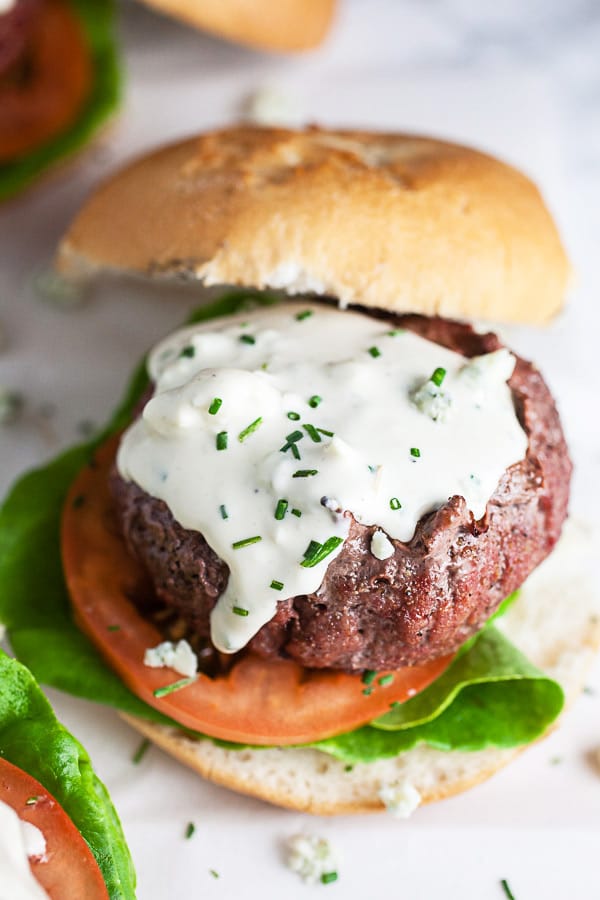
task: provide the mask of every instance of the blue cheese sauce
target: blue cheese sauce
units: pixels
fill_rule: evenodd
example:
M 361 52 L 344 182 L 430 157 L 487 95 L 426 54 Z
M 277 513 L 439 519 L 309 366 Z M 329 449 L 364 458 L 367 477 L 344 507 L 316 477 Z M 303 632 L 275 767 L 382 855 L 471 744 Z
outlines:
M 0 800 L 0 900 L 47 900 L 48 896 L 32 873 L 29 862 L 29 857 L 43 857 L 46 850 L 45 838 L 39 829 L 30 823 L 22 821 L 10 806 Z
M 380 559 L 390 552 L 386 539 L 409 541 L 422 515 L 443 505 L 453 495 L 462 495 L 476 519 L 481 517 L 505 469 L 525 457 L 528 440 L 517 419 L 508 382 L 516 360 L 506 349 L 472 359 L 361 313 L 308 303 L 288 303 L 181 329 L 159 344 L 149 356 L 149 373 L 156 387 L 141 416 L 124 434 L 116 460 L 120 474 L 166 504 L 182 527 L 199 531 L 230 570 L 228 586 L 211 614 L 212 642 L 226 654 L 240 650 L 275 613 L 278 600 L 317 591 L 329 564 L 340 551 L 350 528 L 349 512 L 362 524 L 380 526 L 374 549 Z

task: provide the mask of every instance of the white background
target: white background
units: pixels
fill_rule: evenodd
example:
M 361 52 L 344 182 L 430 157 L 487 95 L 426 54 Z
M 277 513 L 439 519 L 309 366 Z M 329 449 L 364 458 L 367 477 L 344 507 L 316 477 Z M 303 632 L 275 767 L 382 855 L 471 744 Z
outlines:
M 0 386 L 23 393 L 27 402 L 20 422 L 0 428 L 0 486 L 3 492 L 18 473 L 76 440 L 82 421 L 101 423 L 112 407 L 131 368 L 146 347 L 180 321 L 199 296 L 188 289 L 161 289 L 119 281 L 96 287 L 81 307 L 66 311 L 41 298 L 34 288 L 35 274 L 47 268 L 59 236 L 91 186 L 121 160 L 153 144 L 237 118 L 248 94 L 267 85 L 276 89 L 299 121 L 423 131 L 472 143 L 524 168 L 539 182 L 561 228 L 578 275 L 567 311 L 547 331 L 511 330 L 512 344 L 540 365 L 557 396 L 577 468 L 571 509 L 580 517 L 596 517 L 600 499 L 598 312 L 600 201 L 600 6 L 583 0 L 490 3 L 467 0 L 347 0 L 329 42 L 316 53 L 292 59 L 260 55 L 196 34 L 133 5 L 125 7 L 122 35 L 129 77 L 123 112 L 87 152 L 0 211 L 0 323 L 5 340 L 0 359 Z M 50 692 L 58 714 L 87 746 L 119 809 L 138 870 L 140 900 L 204 898 L 305 898 L 322 891 L 333 898 L 392 898 L 462 900 L 503 900 L 499 880 L 507 877 L 518 900 L 556 900 L 600 897 L 600 772 L 592 763 L 592 751 L 600 745 L 600 669 L 588 681 L 595 692 L 583 696 L 557 733 L 472 793 L 419 811 L 406 823 L 385 816 L 324 821 L 272 808 L 203 782 L 152 748 L 137 768 L 130 761 L 139 739 L 108 710 Z M 282 866 L 282 841 L 300 828 L 328 836 L 342 857 L 338 884 L 308 888 Z M 192 820 L 196 834 L 186 842 L 183 831 Z

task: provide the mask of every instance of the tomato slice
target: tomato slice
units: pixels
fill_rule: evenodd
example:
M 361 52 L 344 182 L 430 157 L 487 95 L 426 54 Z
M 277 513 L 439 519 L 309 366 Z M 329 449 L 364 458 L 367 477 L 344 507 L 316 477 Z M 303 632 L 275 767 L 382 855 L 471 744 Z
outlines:
M 34 857 L 29 860 L 33 874 L 52 900 L 108 900 L 109 894 L 100 870 L 88 845 L 69 817 L 60 805 L 36 779 L 7 761 L 0 758 L 0 799 L 13 808 L 21 820 L 29 822 L 43 833 L 46 843 L 46 852 L 43 860 Z
M 92 66 L 88 48 L 81 24 L 71 5 L 63 0 L 45 0 L 36 14 L 36 21 L 23 54 L 22 64 L 19 60 L 0 80 L 0 162 L 7 162 L 27 153 L 65 131 L 75 119 L 89 93 L 92 82 Z
M 158 644 L 163 639 L 157 627 L 142 617 L 129 597 L 135 596 L 145 581 L 140 565 L 128 552 L 117 525 L 108 488 L 108 472 L 115 455 L 117 441 L 115 437 L 101 447 L 92 465 L 82 470 L 72 486 L 63 511 L 62 530 L 63 567 L 77 622 L 134 694 L 185 727 L 219 739 L 261 745 L 286 745 L 310 742 L 357 728 L 387 711 L 393 701 L 403 702 L 425 688 L 445 670 L 453 657 L 446 657 L 420 665 L 384 673 L 393 675 L 392 683 L 381 686 L 376 679 L 368 692 L 359 675 L 307 669 L 291 661 L 268 661 L 250 653 L 241 657 L 226 675 L 213 678 L 203 675 L 187 687 L 157 699 L 153 692 L 182 678 L 172 670 L 147 668 L 143 662 L 145 650 Z

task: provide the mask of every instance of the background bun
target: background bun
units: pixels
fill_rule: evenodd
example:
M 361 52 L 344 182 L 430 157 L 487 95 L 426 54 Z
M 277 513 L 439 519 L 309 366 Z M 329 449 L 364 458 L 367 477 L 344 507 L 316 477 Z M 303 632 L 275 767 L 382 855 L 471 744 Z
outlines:
M 423 745 L 392 759 L 357 765 L 348 773 L 343 763 L 317 750 L 283 748 L 230 750 L 216 745 L 209 740 L 195 740 L 174 729 L 126 716 L 127 721 L 165 750 L 206 778 L 237 791 L 257 797 L 280 806 L 323 815 L 381 811 L 380 787 L 405 779 L 419 790 L 424 803 L 448 797 L 467 789 L 489 777 L 519 754 L 521 748 L 504 750 L 490 749 L 473 752 L 441 752 Z M 590 572 L 594 556 L 594 543 L 588 529 L 568 523 L 556 549 L 529 578 L 519 599 L 498 623 L 498 627 L 539 667 L 562 684 L 568 705 L 572 703 L 584 685 L 584 680 L 600 643 L 600 604 Z
M 81 274 L 103 267 L 149 273 L 178 273 L 210 285 L 229 284 L 332 296 L 347 304 L 458 318 L 541 323 L 552 317 L 563 303 L 569 268 L 557 231 L 536 187 L 517 170 L 472 149 L 423 137 L 362 132 L 302 131 L 237 127 L 201 135 L 166 147 L 129 164 L 96 190 L 78 215 L 60 246 L 58 265 L 66 273 Z
M 320 44 L 325 37 L 333 16 L 336 0 L 143 0 L 149 5 L 171 16 L 178 18 L 191 25 L 208 31 L 235 42 L 262 49 L 280 51 L 296 51 L 310 49 Z

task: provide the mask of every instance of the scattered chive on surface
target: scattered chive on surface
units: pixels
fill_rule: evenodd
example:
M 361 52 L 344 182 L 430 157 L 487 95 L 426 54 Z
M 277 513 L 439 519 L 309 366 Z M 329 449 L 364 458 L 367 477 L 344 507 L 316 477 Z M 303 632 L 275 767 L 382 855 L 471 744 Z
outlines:
M 193 835 L 195 832 L 196 828 L 194 823 L 190 822 L 189 822 L 185 830 L 185 838 L 189 840 Z
M 139 764 L 145 755 L 150 746 L 151 742 L 148 738 L 144 738 L 139 745 L 134 754 L 132 758 L 133 764 Z
M 303 470 L 298 470 L 292 474 L 292 478 L 309 477 L 314 476 L 318 474 L 318 470 L 314 469 L 307 469 Z
M 394 674 L 387 674 L 382 676 L 378 680 L 378 684 L 383 687 L 388 686 L 393 683 L 394 679 Z
M 295 317 L 297 321 L 302 321 L 308 318 L 313 315 L 313 311 L 311 310 L 305 310 L 298 313 L 297 313 Z
M 372 684 L 377 676 L 377 672 L 374 670 L 365 670 L 362 675 L 361 678 L 362 683 L 368 686 Z
M 238 606 L 233 606 L 232 608 L 232 612 L 236 615 L 237 615 L 241 617 L 248 617 L 249 613 L 250 612 L 246 609 Z
M 420 449 L 415 447 L 411 447 L 413 448 L 410 448 L 410 453 L 413 458 L 418 458 L 421 456 Z
M 325 436 L 330 437 L 334 437 L 334 433 L 328 430 L 326 430 L 322 428 L 317 428 L 317 431 Z
M 311 540 L 308 546 L 303 555 L 304 559 L 312 557 L 321 547 L 321 543 L 313 540 Z
M 242 539 L 232 543 L 232 549 L 240 549 L 245 547 L 259 542 L 262 540 L 262 536 L 258 535 Z
M 506 879 L 501 879 L 500 884 L 507 900 L 515 900 L 515 897 Z
M 280 499 L 277 504 L 274 515 L 275 520 L 283 520 L 285 515 L 288 508 L 288 501 L 285 499 Z
M 193 676 L 184 678 L 168 685 L 155 689 L 153 692 L 154 697 L 158 698 L 162 698 L 186 687 L 193 683 L 197 680 L 197 676 Z
M 110 632 L 115 632 L 120 630 L 121 628 L 122 627 L 118 624 L 112 624 L 107 626 L 107 630 Z
M 378 358 L 382 355 L 381 352 L 377 346 L 373 346 L 368 349 L 368 353 L 374 358 Z
M 301 427 L 303 427 L 313 442 L 320 443 L 322 439 L 317 429 L 313 425 L 309 424 L 305 424 Z
M 26 806 L 30 806 L 35 805 L 38 801 L 39 798 L 36 796 L 31 796 L 33 797 L 29 797 L 26 801 Z
M 294 411 L 288 411 L 287 414 L 287 418 L 291 420 L 296 421 L 300 420 L 301 417 L 300 414 Z
M 245 441 L 247 437 L 248 437 L 258 429 L 261 425 L 263 421 L 263 417 L 258 417 L 244 429 L 239 433 L 238 437 L 238 441 L 241 443 Z
M 401 504 L 398 498 L 396 497 L 392 497 L 389 502 L 390 508 L 393 510 L 397 510 L 401 508 Z
M 399 329 L 393 329 L 387 332 L 386 331 L 387 336 L 394 337 L 405 333 L 405 329 L 401 328 L 397 328 Z
M 446 369 L 441 367 L 437 367 L 434 371 L 430 379 L 431 382 L 438 387 L 442 385 L 446 375 Z
M 313 567 L 320 563 L 343 543 L 343 537 L 333 536 L 325 541 L 322 545 L 317 542 L 311 541 L 309 548 L 314 544 L 318 545 L 312 554 L 306 555 L 301 565 L 304 567 Z
M 191 345 L 187 345 L 187 346 L 183 348 L 179 354 L 180 358 L 193 358 L 195 355 L 195 347 Z
M 239 337 L 240 342 L 250 345 L 254 345 L 256 342 L 256 340 L 252 335 L 244 334 Z
M 299 518 L 302 516 L 302 511 L 296 508 L 294 508 L 291 510 L 291 514 Z
M 215 879 L 219 879 L 220 875 L 219 874 L 216 870 L 212 869 L 209 869 L 209 872 L 211 876 Z
M 228 433 L 225 431 L 218 433 L 216 437 L 216 448 L 218 451 L 227 449 L 228 443 Z
M 271 588 L 275 590 L 280 591 L 283 589 L 284 585 L 281 581 L 273 580 L 270 585 Z
M 328 884 L 333 883 L 338 880 L 338 875 L 337 871 L 322 873 L 320 879 L 322 884 Z
M 366 696 L 370 696 L 372 694 L 374 689 L 373 686 L 367 686 L 369 687 L 365 687 L 362 691 L 362 694 Z
M 317 408 L 322 401 L 322 398 L 318 395 L 313 395 L 309 398 L 308 403 L 308 405 L 312 408 Z
M 221 407 L 223 402 L 221 398 L 214 398 L 211 403 L 208 409 L 209 414 L 214 415 L 218 412 Z
M 220 514 L 222 519 L 225 520 L 229 518 L 229 516 L 225 505 L 221 504 L 219 507 Z

